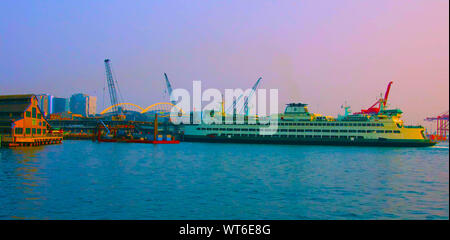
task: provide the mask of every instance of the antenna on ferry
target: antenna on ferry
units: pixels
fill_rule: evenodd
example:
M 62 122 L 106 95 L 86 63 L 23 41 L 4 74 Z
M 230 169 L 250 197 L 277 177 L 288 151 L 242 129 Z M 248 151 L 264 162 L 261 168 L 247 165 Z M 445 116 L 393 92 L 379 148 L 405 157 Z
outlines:
M 351 111 L 350 108 L 350 106 L 348 106 L 346 100 L 342 106 L 341 104 L 341 108 L 345 109 L 344 110 L 344 115 L 345 117 L 349 115 Z

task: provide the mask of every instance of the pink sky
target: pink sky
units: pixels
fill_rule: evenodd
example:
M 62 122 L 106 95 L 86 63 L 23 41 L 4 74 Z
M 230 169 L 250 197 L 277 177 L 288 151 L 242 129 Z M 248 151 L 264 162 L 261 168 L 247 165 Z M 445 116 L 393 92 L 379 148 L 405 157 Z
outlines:
M 102 108 L 103 88 L 105 82 L 103 58 L 111 58 L 125 101 L 145 106 L 165 100 L 162 93 L 164 88 L 163 72 L 167 72 L 174 88 L 179 87 L 191 89 L 193 80 L 201 80 L 206 88 L 250 88 L 258 77 L 262 76 L 261 88 L 278 88 L 280 93 L 280 111 L 287 102 L 298 101 L 309 103 L 311 111 L 335 116 L 343 111 L 339 108 L 346 100 L 354 112 L 370 106 L 385 89 L 388 81 L 394 81 L 389 101 L 391 106 L 404 110 L 404 119 L 411 124 L 422 123 L 425 117 L 449 110 L 449 2 L 444 0 L 412 1 L 238 1 L 216 2 L 165 1 L 160 3 L 141 1 L 132 3 L 111 1 L 107 3 L 86 1 L 74 3 L 32 1 L 27 3 L 3 2 L 1 6 L 5 13 L 0 18 L 0 94 L 31 92 L 37 93 L 46 92 L 58 96 L 69 97 L 71 93 L 80 92 L 98 96 L 98 106 Z

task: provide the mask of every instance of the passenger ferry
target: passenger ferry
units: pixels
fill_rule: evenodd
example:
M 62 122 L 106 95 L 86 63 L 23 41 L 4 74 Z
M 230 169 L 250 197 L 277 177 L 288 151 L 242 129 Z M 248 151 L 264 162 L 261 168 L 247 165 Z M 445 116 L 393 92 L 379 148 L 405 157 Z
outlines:
M 380 103 L 380 109 L 374 113 L 358 113 L 350 114 L 347 106 L 345 109 L 345 114 L 336 118 L 308 112 L 307 104 L 301 103 L 289 103 L 282 114 L 277 114 L 278 123 L 276 133 L 269 135 L 264 135 L 260 134 L 260 129 L 268 128 L 269 124 L 260 124 L 257 118 L 255 124 L 250 124 L 247 117 L 244 124 L 204 124 L 205 123 L 184 125 L 182 128 L 184 132 L 184 141 L 219 142 L 252 143 L 262 143 L 312 145 L 353 145 L 376 146 L 396 146 L 423 147 L 435 145 L 436 143 L 425 136 L 425 129 L 421 126 L 405 126 L 401 118 L 402 111 L 398 109 L 387 110 L 383 108 L 384 104 Z

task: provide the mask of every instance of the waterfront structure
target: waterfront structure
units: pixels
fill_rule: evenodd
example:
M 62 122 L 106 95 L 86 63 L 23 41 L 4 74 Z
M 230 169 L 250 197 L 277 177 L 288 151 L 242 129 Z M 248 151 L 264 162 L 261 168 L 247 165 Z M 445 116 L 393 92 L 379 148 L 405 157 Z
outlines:
M 260 130 L 265 131 L 270 126 L 267 124 L 262 124 L 257 119 L 254 124 L 249 123 L 248 116 L 244 124 L 239 124 L 235 122 L 232 124 L 191 124 L 183 126 L 184 136 L 184 141 L 223 142 L 262 143 L 299 144 L 332 145 L 359 145 L 382 146 L 431 146 L 437 143 L 427 138 L 424 133 L 424 127 L 420 126 L 405 126 L 401 118 L 402 111 L 398 109 L 387 110 L 382 107 L 377 113 L 371 114 L 360 113 L 350 115 L 348 111 L 344 116 L 336 118 L 310 113 L 307 108 L 307 104 L 299 103 L 289 103 L 286 108 L 284 114 L 278 114 L 277 119 L 277 129 L 275 133 L 271 134 L 261 134 Z
M 37 96 L 30 94 L 25 95 L 10 95 L 0 96 L 0 132 L 2 135 L 2 145 L 13 146 L 32 146 L 44 144 L 60 143 L 63 137 L 56 136 L 49 134 L 50 126 L 45 118 L 45 117 L 39 106 Z
M 50 115 L 48 119 L 51 120 L 67 120 L 82 119 L 87 118 L 79 114 L 75 114 L 69 111 L 68 112 L 54 113 Z
M 165 144 L 177 144 L 181 142 L 175 139 L 172 133 L 170 134 L 160 134 L 158 120 L 158 115 L 155 115 L 155 118 L 153 122 L 153 136 L 146 132 L 144 128 L 140 127 L 139 124 L 134 124 L 139 122 L 128 121 L 127 120 L 128 124 L 124 125 L 109 126 L 99 119 L 100 125 L 99 123 L 96 130 L 97 136 L 96 140 L 100 142 L 115 142 L 138 143 Z
M 70 111 L 76 114 L 81 114 L 81 115 L 86 117 L 91 115 L 95 115 L 96 109 L 96 97 L 87 95 L 87 94 L 86 94 L 79 93 L 72 95 L 70 99 Z
M 70 110 L 69 107 L 69 99 L 67 98 L 54 97 L 53 100 L 53 104 L 52 113 L 58 113 L 67 112 Z

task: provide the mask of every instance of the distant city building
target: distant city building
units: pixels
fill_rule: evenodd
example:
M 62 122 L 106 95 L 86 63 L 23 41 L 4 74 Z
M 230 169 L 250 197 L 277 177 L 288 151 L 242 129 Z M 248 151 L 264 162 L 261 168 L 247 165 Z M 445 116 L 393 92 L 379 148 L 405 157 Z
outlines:
M 88 99 L 88 116 L 95 115 L 96 113 L 96 107 L 97 97 L 93 96 L 89 96 Z
M 70 110 L 72 113 L 79 114 L 83 116 L 86 116 L 95 115 L 96 109 L 96 97 L 94 96 L 90 96 L 86 94 L 79 93 L 71 96 L 70 101 Z
M 69 105 L 69 100 L 68 98 L 64 98 L 54 97 L 53 100 L 53 104 L 52 113 L 58 113 L 67 112 L 70 110 Z
M 41 94 L 36 96 L 38 100 L 38 105 L 41 110 L 43 115 L 46 116 L 47 116 L 52 113 L 53 103 L 53 96 L 48 94 Z
M 77 94 L 73 94 L 70 99 L 70 110 L 72 113 L 79 114 L 83 116 L 86 116 L 88 107 L 87 108 L 88 102 L 87 100 L 88 96 L 89 95 L 79 93 Z

